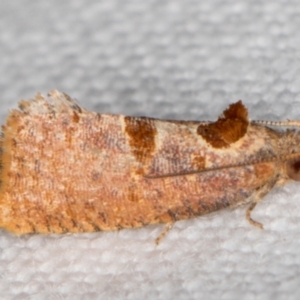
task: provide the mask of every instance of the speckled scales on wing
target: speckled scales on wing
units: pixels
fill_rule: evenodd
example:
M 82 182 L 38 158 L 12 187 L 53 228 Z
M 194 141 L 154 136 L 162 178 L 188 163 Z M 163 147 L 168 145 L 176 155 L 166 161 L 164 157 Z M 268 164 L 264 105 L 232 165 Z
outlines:
M 67 95 L 54 91 L 49 94 L 47 99 L 38 94 L 35 99 L 21 102 L 20 109 L 11 112 L 3 129 L 1 161 L 3 165 L 1 172 L 0 207 L 0 226 L 18 234 L 35 232 L 44 233 L 85 232 L 137 227 L 155 223 L 171 223 L 182 219 L 191 218 L 224 208 L 257 201 L 275 185 L 288 179 L 292 173 L 297 171 L 297 162 L 288 163 L 286 158 L 280 158 L 292 153 L 296 158 L 295 133 L 282 133 L 258 124 L 250 124 L 246 110 L 241 101 L 231 105 L 216 122 L 166 121 L 148 118 L 128 117 L 117 115 L 101 114 L 84 110 Z M 287 164 L 290 170 L 287 174 Z

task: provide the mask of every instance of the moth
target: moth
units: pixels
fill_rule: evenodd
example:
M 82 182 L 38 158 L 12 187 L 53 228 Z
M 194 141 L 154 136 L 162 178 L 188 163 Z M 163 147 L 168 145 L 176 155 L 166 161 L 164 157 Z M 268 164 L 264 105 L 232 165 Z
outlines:
M 150 224 L 167 223 L 164 235 L 174 222 L 203 215 L 226 208 L 248 204 L 246 216 L 250 223 L 259 227 L 263 226 L 251 218 L 250 214 L 258 202 L 275 186 L 282 185 L 290 180 L 300 181 L 300 134 L 296 129 L 276 130 L 275 127 L 300 127 L 300 121 L 275 122 L 249 121 L 247 110 L 241 101 L 230 105 L 215 122 L 161 120 L 152 118 L 95 113 L 85 110 L 66 94 L 54 90 L 45 97 L 39 94 L 33 99 L 19 102 L 19 109 L 11 111 L 2 130 L 0 159 L 1 163 L 0 212 L 0 227 L 16 234 L 39 233 L 64 233 L 89 232 L 141 227 Z

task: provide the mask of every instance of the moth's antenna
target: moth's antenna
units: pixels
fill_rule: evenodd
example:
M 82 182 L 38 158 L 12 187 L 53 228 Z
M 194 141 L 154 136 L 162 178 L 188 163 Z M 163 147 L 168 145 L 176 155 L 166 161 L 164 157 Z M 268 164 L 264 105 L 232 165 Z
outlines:
M 300 127 L 300 121 L 296 120 L 278 121 L 270 121 L 258 120 L 255 120 L 251 121 L 251 124 L 265 125 L 270 126 L 287 127 L 287 126 L 296 127 Z
M 264 163 L 269 163 L 278 161 L 283 162 L 293 160 L 300 158 L 300 152 L 296 152 L 298 153 L 295 153 L 279 156 L 267 158 L 259 160 L 250 160 L 246 162 L 234 164 L 230 164 L 222 166 L 209 168 L 205 168 L 200 170 L 184 171 L 176 173 L 169 173 L 158 175 L 144 175 L 145 178 L 154 179 L 164 178 L 171 177 L 175 177 L 192 175 L 209 172 L 221 170 L 223 169 L 236 168 Z

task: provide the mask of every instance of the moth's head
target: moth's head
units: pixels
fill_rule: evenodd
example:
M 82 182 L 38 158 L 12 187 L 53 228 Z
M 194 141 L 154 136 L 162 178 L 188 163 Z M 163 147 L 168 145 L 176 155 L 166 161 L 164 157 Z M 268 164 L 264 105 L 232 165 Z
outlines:
M 300 157 L 299 159 L 287 162 L 287 174 L 289 178 L 296 181 L 300 181 Z

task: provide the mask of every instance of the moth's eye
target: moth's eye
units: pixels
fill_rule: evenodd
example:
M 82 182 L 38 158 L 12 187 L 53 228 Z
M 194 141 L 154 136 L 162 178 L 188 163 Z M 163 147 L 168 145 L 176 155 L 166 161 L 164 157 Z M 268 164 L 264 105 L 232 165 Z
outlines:
M 287 162 L 287 173 L 290 178 L 296 181 L 300 181 L 300 160 L 295 161 Z

